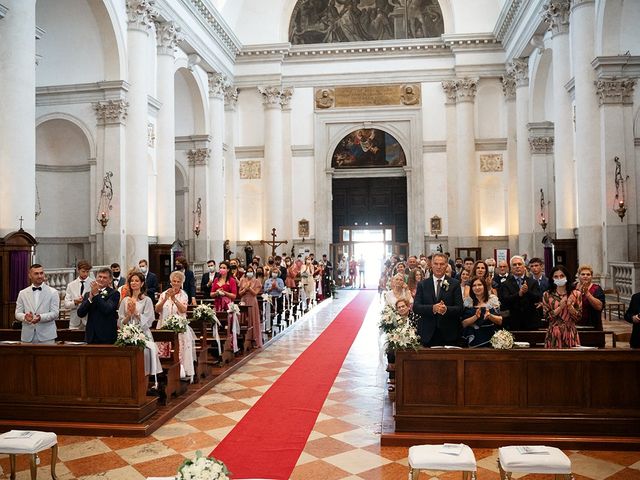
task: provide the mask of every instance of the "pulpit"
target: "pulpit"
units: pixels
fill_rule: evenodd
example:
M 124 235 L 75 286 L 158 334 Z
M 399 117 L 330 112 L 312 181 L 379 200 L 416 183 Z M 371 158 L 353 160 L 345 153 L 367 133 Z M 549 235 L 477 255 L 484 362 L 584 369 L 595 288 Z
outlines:
M 35 238 L 25 231 L 21 229 L 0 239 L 0 311 L 0 328 L 10 328 L 14 318 L 17 297 L 19 292 L 29 284 L 28 270 L 33 260 L 36 243 Z

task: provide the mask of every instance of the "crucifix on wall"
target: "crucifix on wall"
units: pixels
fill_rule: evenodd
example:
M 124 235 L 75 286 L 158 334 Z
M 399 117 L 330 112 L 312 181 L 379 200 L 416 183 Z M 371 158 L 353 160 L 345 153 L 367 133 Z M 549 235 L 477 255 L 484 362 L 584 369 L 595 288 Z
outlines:
M 276 237 L 277 237 L 275 228 L 272 228 L 272 233 L 271 231 L 272 240 L 270 241 L 262 240 L 259 242 L 263 245 L 266 244 L 271 246 L 272 252 L 271 251 L 271 256 L 276 256 L 276 248 L 283 244 L 287 244 L 288 242 L 287 240 L 283 241 L 276 241 Z

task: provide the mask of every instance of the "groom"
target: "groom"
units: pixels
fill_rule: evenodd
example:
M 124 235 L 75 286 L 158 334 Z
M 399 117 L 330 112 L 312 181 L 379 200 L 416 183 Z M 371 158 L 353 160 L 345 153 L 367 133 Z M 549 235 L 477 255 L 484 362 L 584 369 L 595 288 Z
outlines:
M 432 257 L 432 276 L 418 284 L 413 306 L 413 311 L 421 316 L 418 325 L 418 332 L 423 346 L 457 345 L 460 337 L 461 325 L 460 319 L 463 308 L 463 302 L 460 282 L 445 275 L 447 264 L 447 257 L 442 253 L 435 253 Z
M 114 344 L 117 338 L 117 328 L 119 296 L 119 292 L 111 287 L 112 283 L 112 276 L 110 268 L 103 268 L 97 271 L 96 280 L 90 284 L 90 291 L 84 294 L 83 301 L 79 306 L 77 312 L 79 317 L 83 317 L 87 316 L 86 329 L 86 342 L 89 344 Z

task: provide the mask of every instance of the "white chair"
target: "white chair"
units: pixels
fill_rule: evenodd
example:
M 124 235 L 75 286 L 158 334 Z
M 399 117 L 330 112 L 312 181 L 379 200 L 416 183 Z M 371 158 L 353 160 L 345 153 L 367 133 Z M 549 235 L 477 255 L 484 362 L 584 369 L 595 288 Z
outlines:
M 57 480 L 55 472 L 58 448 L 56 434 L 51 432 L 26 431 L 13 430 L 0 435 L 0 454 L 8 454 L 10 459 L 10 466 L 11 470 L 10 479 L 15 480 L 16 476 L 16 460 L 15 456 L 19 454 L 25 454 L 30 455 L 30 465 L 31 479 L 36 480 L 37 476 L 37 465 L 39 462 L 37 458 L 37 453 L 50 448 L 52 449 L 51 466 L 51 476 L 53 480 Z
M 455 446 L 452 450 L 452 453 L 445 453 L 444 450 L 449 450 L 443 445 L 420 445 L 410 447 L 408 457 L 410 469 L 409 476 L 409 480 L 417 480 L 421 470 L 456 471 L 462 471 L 462 476 L 463 480 L 475 480 L 477 468 L 475 457 L 471 448 L 466 445 L 462 444 L 459 449 L 459 453 L 455 454 Z
M 513 473 L 521 473 L 554 474 L 556 479 L 574 480 L 571 468 L 571 460 L 559 449 L 554 447 L 538 446 L 531 447 L 513 446 L 508 446 L 499 448 L 499 462 L 500 476 L 502 480 L 510 480 Z M 525 449 L 529 449 L 530 453 L 525 453 Z

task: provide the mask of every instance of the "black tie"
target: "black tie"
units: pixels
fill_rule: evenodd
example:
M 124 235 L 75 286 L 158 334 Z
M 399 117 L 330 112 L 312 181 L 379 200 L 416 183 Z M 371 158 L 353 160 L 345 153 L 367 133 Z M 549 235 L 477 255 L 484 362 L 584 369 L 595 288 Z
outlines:
M 81 282 L 80 296 L 82 296 L 84 292 L 85 285 L 85 281 L 83 279 Z
M 441 285 L 442 280 L 440 279 L 437 280 L 436 295 L 436 299 L 439 298 Z
M 34 291 L 39 290 L 37 291 L 42 291 L 42 287 L 32 287 L 33 292 Z

